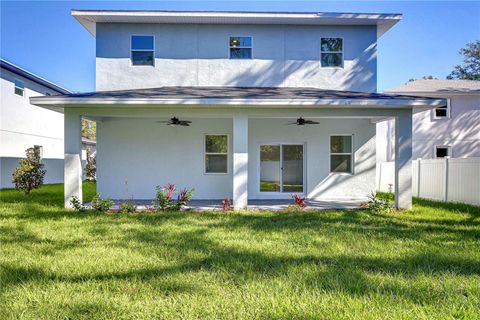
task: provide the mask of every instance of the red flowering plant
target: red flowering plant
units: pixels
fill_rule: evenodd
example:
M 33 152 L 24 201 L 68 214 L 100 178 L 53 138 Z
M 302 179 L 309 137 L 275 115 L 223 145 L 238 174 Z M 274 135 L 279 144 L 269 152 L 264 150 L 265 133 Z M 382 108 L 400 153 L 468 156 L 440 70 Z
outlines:
M 194 189 L 189 190 L 185 188 L 180 190 L 177 195 L 177 199 L 175 200 L 174 196 L 176 189 L 174 184 L 170 183 L 164 186 L 156 186 L 157 193 L 156 194 L 156 198 L 154 202 L 154 207 L 161 211 L 178 211 L 184 207 L 191 200 L 193 195 Z
M 298 194 L 293 194 L 292 197 L 294 200 L 295 206 L 297 206 L 301 208 L 305 208 L 306 206 L 305 201 L 305 197 L 302 197 Z

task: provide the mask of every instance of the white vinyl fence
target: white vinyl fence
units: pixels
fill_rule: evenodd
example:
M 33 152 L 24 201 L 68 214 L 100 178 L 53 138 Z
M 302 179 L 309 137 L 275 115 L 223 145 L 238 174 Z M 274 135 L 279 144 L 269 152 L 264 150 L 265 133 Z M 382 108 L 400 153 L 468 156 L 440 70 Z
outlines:
M 412 166 L 412 191 L 414 197 L 431 199 L 450 202 L 457 202 L 480 205 L 480 158 L 444 158 L 442 159 L 436 159 L 414 160 Z M 377 190 L 385 192 L 394 191 L 394 162 L 385 162 L 377 164 Z

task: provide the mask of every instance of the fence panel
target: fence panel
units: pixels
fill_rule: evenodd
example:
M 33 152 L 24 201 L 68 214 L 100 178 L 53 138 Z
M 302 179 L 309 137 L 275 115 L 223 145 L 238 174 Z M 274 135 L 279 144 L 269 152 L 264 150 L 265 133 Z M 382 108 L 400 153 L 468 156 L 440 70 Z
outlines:
M 453 202 L 459 202 L 480 205 L 480 158 L 446 158 L 444 159 L 434 159 L 416 160 L 412 162 L 412 192 L 414 196 L 422 198 Z M 377 164 L 377 190 L 385 192 L 394 191 L 394 184 L 395 180 L 394 169 L 394 162 L 386 162 Z

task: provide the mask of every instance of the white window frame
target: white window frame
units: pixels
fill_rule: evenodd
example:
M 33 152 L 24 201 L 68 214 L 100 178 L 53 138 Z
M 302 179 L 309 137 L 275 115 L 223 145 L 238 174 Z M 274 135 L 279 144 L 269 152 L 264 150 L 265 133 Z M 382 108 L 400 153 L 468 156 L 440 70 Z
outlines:
M 437 159 L 444 159 L 440 157 L 437 157 L 437 150 L 438 148 L 442 148 L 447 149 L 447 154 L 446 158 L 451 158 L 452 147 L 449 145 L 435 145 L 434 148 L 434 158 Z
M 155 67 L 155 60 L 156 46 L 155 35 L 147 34 L 132 34 L 130 37 L 130 66 L 133 67 Z M 133 62 L 133 51 L 153 52 L 153 64 L 151 65 L 134 65 Z M 133 38 L 135 36 L 144 36 L 153 37 L 153 48 L 152 50 L 140 49 L 134 49 L 132 48 Z
M 204 174 L 207 175 L 225 175 L 229 174 L 230 170 L 229 156 L 230 150 L 230 138 L 229 134 L 220 133 L 210 134 L 206 133 L 208 134 L 204 134 L 203 142 L 204 150 L 203 160 L 204 164 L 203 166 L 204 168 Z M 207 172 L 206 167 L 206 156 L 208 155 L 226 155 L 227 157 L 227 171 L 225 172 Z M 221 153 L 207 152 L 206 147 L 206 137 L 209 136 L 226 136 L 227 138 L 227 152 L 225 153 Z
M 228 52 L 229 60 L 253 60 L 254 58 L 254 53 L 253 49 L 254 45 L 254 37 L 249 35 L 229 35 L 228 38 Z M 231 55 L 231 49 L 233 48 L 237 48 L 241 49 L 242 48 L 251 49 L 251 58 L 247 59 L 242 59 L 232 58 Z M 251 38 L 251 46 L 249 47 L 245 46 L 233 47 L 230 46 L 230 39 L 233 37 L 246 37 Z
M 22 80 L 14 78 L 14 94 L 18 96 L 24 97 L 25 95 L 25 82 Z M 17 81 L 22 83 L 23 85 L 23 87 L 18 87 L 16 84 Z M 20 89 L 22 92 L 22 94 L 21 95 L 16 93 L 16 89 Z
M 447 100 L 446 112 L 446 116 L 444 117 L 440 117 L 436 115 L 436 110 L 439 109 L 444 109 L 442 108 L 438 108 L 432 109 L 432 118 L 435 120 L 439 120 L 450 119 L 451 115 L 451 100 L 449 97 Z
M 354 149 L 355 151 L 354 144 L 354 134 L 330 134 L 329 137 L 328 149 L 329 153 L 328 162 L 328 166 L 329 174 L 332 175 L 355 175 L 355 168 Z M 351 161 L 351 172 L 332 172 L 331 169 L 331 156 L 334 155 L 350 155 Z M 331 150 L 331 137 L 335 137 L 336 136 L 347 136 L 351 137 L 351 152 L 349 153 L 332 153 Z
M 342 69 L 344 68 L 345 54 L 345 44 L 344 37 L 330 36 L 324 36 L 320 38 L 320 61 L 319 59 L 320 68 L 326 69 L 331 68 L 338 69 Z M 342 64 L 339 66 L 322 66 L 322 53 L 341 53 L 342 55 Z M 322 39 L 326 39 L 328 38 L 332 38 L 341 39 L 342 41 L 342 51 L 322 51 Z

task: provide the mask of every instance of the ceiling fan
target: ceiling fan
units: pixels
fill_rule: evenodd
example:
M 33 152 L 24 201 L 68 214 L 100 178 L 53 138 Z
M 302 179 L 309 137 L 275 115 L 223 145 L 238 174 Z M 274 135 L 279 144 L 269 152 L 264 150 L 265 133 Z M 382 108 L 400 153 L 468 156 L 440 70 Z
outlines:
M 190 123 L 192 123 L 192 121 L 182 120 L 180 120 L 176 117 L 172 117 L 172 118 L 166 121 L 157 121 L 157 123 L 163 123 L 170 126 L 190 126 Z
M 309 124 L 318 124 L 320 123 L 315 121 L 309 120 L 307 120 L 301 117 L 295 120 L 297 121 L 292 121 L 287 123 L 287 125 L 294 125 L 303 126 Z

